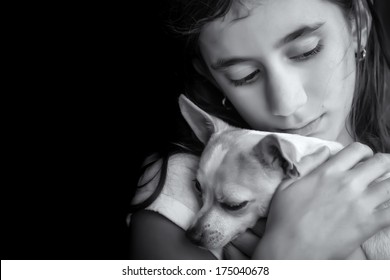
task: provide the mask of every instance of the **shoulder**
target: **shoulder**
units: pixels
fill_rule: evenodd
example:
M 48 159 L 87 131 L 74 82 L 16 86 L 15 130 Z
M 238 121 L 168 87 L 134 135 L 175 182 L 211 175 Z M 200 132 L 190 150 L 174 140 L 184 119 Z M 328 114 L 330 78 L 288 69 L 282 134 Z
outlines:
M 215 259 L 215 257 L 208 251 L 201 249 L 190 242 L 185 235 L 185 231 L 160 214 L 151 211 L 143 210 L 133 214 L 130 226 L 130 258 L 133 259 Z
M 195 174 L 198 167 L 199 158 L 195 155 L 183 153 L 179 153 L 173 155 L 168 158 L 168 164 L 167 173 L 171 176 L 178 176 L 178 180 L 184 175 Z M 150 184 L 154 186 L 157 184 L 163 163 L 163 158 L 155 159 L 154 162 L 147 167 L 144 172 L 141 176 L 138 182 L 138 186 Z M 150 159 L 146 159 L 146 165 L 148 160 L 149 162 Z
M 164 163 L 162 159 L 151 164 L 140 179 L 140 184 L 133 199 L 132 204 L 137 208 L 138 204 L 142 209 L 149 210 L 156 212 L 168 219 L 181 228 L 185 230 L 189 227 L 195 215 L 200 210 L 201 201 L 195 190 L 194 181 L 198 165 L 198 157 L 190 154 L 181 153 L 173 155 Z
M 199 158 L 197 156 L 190 154 L 186 154 L 182 153 L 180 154 L 176 154 L 170 157 L 168 161 L 166 181 L 166 184 L 168 188 L 176 186 L 180 186 L 181 189 L 184 186 L 192 186 L 193 180 L 195 179 L 196 173 L 198 169 Z
M 195 177 L 198 166 L 199 158 L 195 155 L 183 153 L 179 153 L 171 156 L 167 159 L 158 158 L 160 159 L 147 158 L 144 164 L 148 166 L 140 177 L 138 183 L 136 194 L 133 200 L 132 204 L 138 204 L 145 200 L 149 195 L 155 191 L 162 177 L 165 178 L 164 186 L 165 192 L 173 192 L 178 188 L 183 189 L 190 186 L 192 181 Z M 164 159 L 166 162 L 166 167 L 164 167 Z

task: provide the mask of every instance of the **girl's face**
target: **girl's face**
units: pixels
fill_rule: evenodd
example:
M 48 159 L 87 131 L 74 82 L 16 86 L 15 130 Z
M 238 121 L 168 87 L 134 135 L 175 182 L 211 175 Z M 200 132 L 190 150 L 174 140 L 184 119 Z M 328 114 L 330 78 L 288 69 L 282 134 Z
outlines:
M 355 61 L 355 28 L 350 26 L 340 7 L 328 1 L 318 0 L 261 0 L 256 6 L 246 10 L 243 6 L 234 8 L 223 18 L 214 21 L 206 25 L 200 34 L 199 45 L 204 60 L 216 84 L 225 94 L 243 118 L 255 129 L 291 133 L 317 137 L 328 140 L 336 140 L 346 144 L 352 141 L 347 131 L 346 124 L 347 115 L 350 111 L 354 91 L 356 66 Z

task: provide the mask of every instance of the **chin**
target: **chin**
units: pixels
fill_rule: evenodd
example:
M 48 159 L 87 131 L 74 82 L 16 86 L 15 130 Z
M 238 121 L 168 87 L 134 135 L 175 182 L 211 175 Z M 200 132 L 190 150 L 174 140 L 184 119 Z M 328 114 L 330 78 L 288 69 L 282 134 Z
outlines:
M 329 130 L 323 129 L 327 132 L 317 132 L 309 135 L 307 136 L 318 138 L 324 140 L 330 141 L 334 141 L 338 142 L 337 140 L 337 136 L 335 135 Z

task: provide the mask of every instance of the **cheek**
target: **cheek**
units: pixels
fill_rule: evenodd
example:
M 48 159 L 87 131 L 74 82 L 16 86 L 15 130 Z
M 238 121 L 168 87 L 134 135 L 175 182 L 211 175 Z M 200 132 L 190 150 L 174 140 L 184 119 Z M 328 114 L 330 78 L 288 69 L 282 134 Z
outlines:
M 326 58 L 308 73 L 306 83 L 305 90 L 311 103 L 330 110 L 338 108 L 344 108 L 349 107 L 353 97 L 355 82 L 355 78 L 356 68 L 355 64 L 354 53 L 348 49 L 346 53 L 339 54 L 338 56 L 330 57 Z
M 237 98 L 236 94 L 232 98 L 232 102 L 239 113 L 243 118 L 253 129 L 266 130 L 278 126 L 274 116 L 269 112 L 269 108 L 266 98 L 265 100 L 265 95 L 258 91 L 250 92 L 244 96 L 246 98 Z
M 220 82 L 221 88 L 240 115 L 252 128 L 257 129 L 263 129 L 274 126 L 273 121 L 272 115 L 270 114 L 268 104 L 266 98 L 266 94 L 264 93 L 264 89 L 261 83 L 255 83 L 249 86 L 245 87 L 235 87 L 222 81 Z

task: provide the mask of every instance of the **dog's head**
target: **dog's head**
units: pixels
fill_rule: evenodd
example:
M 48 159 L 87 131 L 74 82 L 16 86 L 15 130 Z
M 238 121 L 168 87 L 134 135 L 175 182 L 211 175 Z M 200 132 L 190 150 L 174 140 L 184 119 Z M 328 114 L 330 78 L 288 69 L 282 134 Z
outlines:
M 254 225 L 259 218 L 266 216 L 272 195 L 284 177 L 298 176 L 298 172 L 294 163 L 291 159 L 294 151 L 290 143 L 273 135 L 265 134 L 263 138 L 249 130 L 238 129 L 213 116 L 209 115 L 182 95 L 179 100 L 180 109 L 184 117 L 198 138 L 206 145 L 200 160 L 195 187 L 202 198 L 203 204 L 192 225 L 187 231 L 187 236 L 197 245 L 210 249 L 223 247 L 238 235 Z

